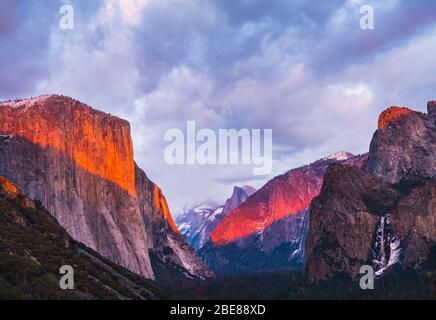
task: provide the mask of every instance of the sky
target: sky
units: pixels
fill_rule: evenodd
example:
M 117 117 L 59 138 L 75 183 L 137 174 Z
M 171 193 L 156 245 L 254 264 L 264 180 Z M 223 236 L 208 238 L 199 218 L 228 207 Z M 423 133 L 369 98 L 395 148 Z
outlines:
M 311 1 L 295 0 L 105 0 L 74 1 L 1 0 L 0 5 L 0 100 L 23 98 L 52 93 L 68 95 L 98 109 L 129 120 L 131 124 L 136 163 L 163 189 L 173 214 L 188 206 L 207 200 L 222 202 L 230 195 L 234 185 L 249 185 L 260 187 L 274 176 L 342 150 L 357 154 L 367 152 L 380 112 L 392 105 L 406 106 L 425 112 L 426 101 L 436 99 L 436 1 L 386 0 L 382 1 L 356 0 Z M 164 151 L 168 144 L 164 139 L 165 131 L 175 128 L 185 130 L 187 121 L 196 121 L 197 128 L 224 129 L 273 129 L 273 167 L 270 175 L 254 176 L 251 165 L 169 165 L 164 160 Z M 61 8 L 66 3 L 74 9 L 74 30 L 60 28 Z M 360 29 L 361 9 L 364 4 L 374 7 L 374 29 Z

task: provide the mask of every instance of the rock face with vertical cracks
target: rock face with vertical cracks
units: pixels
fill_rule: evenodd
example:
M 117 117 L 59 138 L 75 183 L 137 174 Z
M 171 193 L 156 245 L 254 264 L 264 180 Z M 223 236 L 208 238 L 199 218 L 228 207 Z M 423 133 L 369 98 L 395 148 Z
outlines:
M 327 170 L 320 195 L 311 202 L 309 232 L 306 244 L 305 273 L 309 281 L 316 282 L 327 279 L 338 273 L 344 273 L 356 278 L 362 265 L 368 264 L 373 266 L 378 276 L 393 265 L 420 270 L 429 269 L 433 248 L 436 244 L 436 115 L 434 111 L 434 102 L 428 104 L 428 114 L 419 113 L 405 108 L 390 108 L 381 114 L 379 121 L 379 127 L 372 140 L 367 162 L 362 169 L 332 164 Z
M 393 107 L 389 108 L 380 115 L 378 129 L 374 134 L 370 147 L 369 156 L 365 169 L 370 174 L 382 177 L 389 182 L 394 183 L 399 181 L 404 177 L 418 176 L 425 177 L 436 178 L 436 115 L 433 102 L 428 102 L 428 114 L 416 112 L 406 108 Z
M 145 173 L 135 165 L 129 122 L 95 110 L 71 98 L 54 95 L 49 95 L 31 99 L 0 103 L 0 173 L 24 190 L 31 198 L 40 200 L 72 237 L 88 246 L 114 262 L 148 278 L 155 277 L 149 253 L 154 253 L 189 276 L 207 277 L 211 275 L 192 250 L 184 244 L 171 216 L 165 199 L 160 189 L 146 177 Z

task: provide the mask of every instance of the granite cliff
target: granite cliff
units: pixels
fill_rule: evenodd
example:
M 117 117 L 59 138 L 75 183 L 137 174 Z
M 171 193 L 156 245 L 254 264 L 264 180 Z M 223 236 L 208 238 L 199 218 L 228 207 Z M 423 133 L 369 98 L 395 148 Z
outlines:
M 39 200 L 53 215 L 74 239 L 95 250 L 112 261 L 148 278 L 156 278 L 152 263 L 157 260 L 189 277 L 207 277 L 212 275 L 190 247 L 185 244 L 172 218 L 161 190 L 135 165 L 129 122 L 96 110 L 74 99 L 57 95 L 48 95 L 30 99 L 5 102 L 0 103 L 0 174 L 19 186 L 30 198 Z
M 378 128 L 373 137 L 367 161 L 362 169 L 333 165 L 328 168 L 320 195 L 314 199 L 310 207 L 311 212 L 308 238 L 306 244 L 305 271 L 307 277 L 312 283 L 331 278 L 336 274 L 343 273 L 356 278 L 362 265 L 372 265 L 378 276 L 393 268 L 410 269 L 418 271 L 431 271 L 436 240 L 436 117 L 434 102 L 429 102 L 427 114 L 416 112 L 406 108 L 391 107 L 380 115 Z

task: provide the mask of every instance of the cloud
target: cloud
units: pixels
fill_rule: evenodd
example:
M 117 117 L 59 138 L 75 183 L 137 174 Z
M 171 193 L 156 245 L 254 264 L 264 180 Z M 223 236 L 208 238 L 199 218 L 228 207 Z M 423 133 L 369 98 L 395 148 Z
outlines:
M 436 22 L 436 3 L 423 0 L 413 2 L 401 0 L 379 1 L 348 0 L 333 13 L 325 28 L 318 36 L 321 40 L 317 46 L 318 58 L 313 59 L 316 68 L 325 73 L 335 72 L 351 64 L 363 62 L 369 62 L 382 52 L 391 48 L 405 44 L 421 32 L 425 32 Z M 359 23 L 361 16 L 359 9 L 363 4 L 373 6 L 374 10 L 375 29 L 370 31 L 359 29 Z
M 109 20 L 117 16 L 117 13 L 120 12 L 122 17 L 123 21 L 129 24 L 137 24 L 140 20 L 142 11 L 148 4 L 149 0 L 105 0 L 105 12 Z
M 23 97 L 52 92 L 70 95 L 105 111 L 127 118 L 132 124 L 136 160 L 164 190 L 172 210 L 209 198 L 224 200 L 232 191 L 232 184 L 250 181 L 251 168 L 216 166 L 168 166 L 163 162 L 164 132 L 171 128 L 185 129 L 187 120 L 195 120 L 199 126 L 215 129 L 224 128 L 273 129 L 274 163 L 272 176 L 340 150 L 358 153 L 366 151 L 380 111 L 390 104 L 424 105 L 425 101 L 434 97 L 436 62 L 433 58 L 435 39 L 436 3 L 422 0 L 412 2 L 403 0 L 373 1 L 347 0 L 322 1 L 314 5 L 312 1 L 250 0 L 134 0 L 68 1 L 75 10 L 75 30 L 66 32 L 58 28 L 59 8 L 65 1 L 10 1 L 0 3 L 0 98 Z M 364 31 L 359 28 L 361 4 L 372 4 L 375 10 L 375 30 Z M 261 186 L 263 180 L 254 180 L 255 186 Z
M 32 91 L 36 83 L 42 79 L 47 75 L 48 71 L 45 64 L 46 60 L 46 52 L 49 44 L 49 40 L 51 21 L 51 15 L 42 14 L 37 20 L 35 17 L 41 11 L 36 5 L 34 1 L 29 1 L 26 5 L 21 1 L 2 1 L 0 7 L 0 97 L 8 98 L 12 98 L 18 95 Z

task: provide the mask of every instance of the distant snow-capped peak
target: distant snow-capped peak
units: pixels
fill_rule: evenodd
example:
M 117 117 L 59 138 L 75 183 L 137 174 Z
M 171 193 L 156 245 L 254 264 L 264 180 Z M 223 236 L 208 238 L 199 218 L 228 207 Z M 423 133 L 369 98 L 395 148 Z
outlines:
M 340 161 L 347 160 L 355 155 L 352 155 L 354 154 L 345 151 L 342 151 L 332 154 L 325 158 L 323 159 L 330 160 L 335 160 Z
M 220 223 L 222 219 L 243 202 L 252 194 L 257 190 L 250 186 L 245 185 L 241 187 L 235 186 L 231 197 L 227 199 L 224 205 L 220 205 L 211 200 L 206 201 L 184 209 L 176 218 L 176 223 L 178 226 L 181 233 L 194 249 L 198 250 L 209 240 L 210 234 L 215 227 Z

